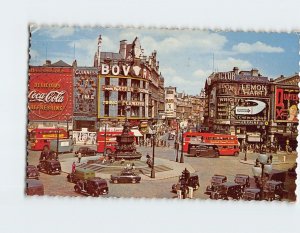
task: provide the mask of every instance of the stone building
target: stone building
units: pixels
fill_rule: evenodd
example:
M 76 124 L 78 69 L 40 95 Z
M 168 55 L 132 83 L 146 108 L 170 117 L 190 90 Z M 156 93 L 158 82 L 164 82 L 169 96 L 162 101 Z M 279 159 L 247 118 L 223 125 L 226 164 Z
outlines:
M 159 71 L 159 63 L 156 56 L 156 50 L 149 57 L 145 56 L 138 37 L 137 36 L 131 44 L 124 40 L 120 41 L 120 48 L 118 53 L 112 52 L 102 52 L 102 39 L 100 34 L 98 40 L 98 48 L 94 58 L 94 66 L 99 70 L 98 97 L 98 118 L 100 123 L 106 123 L 113 126 L 121 125 L 126 116 L 128 118 L 132 126 L 140 126 L 147 127 L 148 121 L 158 117 L 158 112 L 160 104 L 163 100 L 160 95 L 161 89 L 159 86 L 161 75 Z

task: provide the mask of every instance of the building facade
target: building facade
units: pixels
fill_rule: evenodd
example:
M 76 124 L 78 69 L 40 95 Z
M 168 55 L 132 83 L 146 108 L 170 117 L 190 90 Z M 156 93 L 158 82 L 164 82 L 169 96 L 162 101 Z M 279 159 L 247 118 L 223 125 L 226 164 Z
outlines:
M 205 118 L 205 124 L 209 127 L 210 131 L 217 133 L 224 133 L 233 135 L 237 135 L 240 142 L 256 143 L 260 142 L 262 133 L 268 125 L 270 120 L 271 102 L 270 103 L 271 87 L 269 79 L 260 75 L 257 69 L 253 69 L 250 71 L 241 71 L 235 66 L 232 71 L 226 72 L 219 72 L 211 74 L 206 81 L 205 90 L 207 94 L 207 102 Z
M 297 147 L 297 140 L 298 132 L 297 128 L 299 119 L 298 118 L 299 111 L 298 107 L 299 101 L 299 75 L 295 74 L 287 77 L 281 76 L 271 81 L 272 86 L 271 89 L 271 94 L 272 98 L 271 103 L 272 107 L 270 115 L 271 115 L 271 120 L 269 128 L 269 134 L 271 138 L 277 145 L 281 145 L 283 150 L 287 145 L 291 146 L 294 151 Z
M 165 117 L 167 124 L 167 125 L 171 126 L 176 119 L 177 115 L 176 116 L 177 108 L 177 96 L 176 87 L 172 87 L 170 86 L 164 88 L 165 96 Z
M 155 51 L 148 57 L 143 55 L 143 50 L 137 37 L 130 44 L 125 40 L 120 41 L 120 48 L 118 53 L 108 52 L 101 51 L 102 45 L 102 39 L 99 35 L 98 42 L 98 48 L 94 58 L 94 67 L 98 69 L 99 73 L 98 78 L 98 119 L 100 124 L 105 123 L 112 126 L 118 126 L 122 125 L 126 117 L 130 122 L 132 126 L 138 126 L 145 129 L 148 125 L 148 121 L 158 118 L 158 112 L 160 104 L 162 100 L 160 83 L 161 79 L 161 75 L 159 72 L 159 64 L 157 60 Z

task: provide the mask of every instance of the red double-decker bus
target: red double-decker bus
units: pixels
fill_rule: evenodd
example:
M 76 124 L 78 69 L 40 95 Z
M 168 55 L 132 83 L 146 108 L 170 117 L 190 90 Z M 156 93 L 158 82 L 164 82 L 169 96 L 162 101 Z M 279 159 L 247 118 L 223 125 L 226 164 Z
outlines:
M 42 150 L 46 147 L 50 148 L 50 141 L 58 138 L 59 139 L 66 139 L 68 138 L 67 131 L 62 128 L 35 128 L 37 129 L 33 129 L 30 133 L 30 149 L 33 150 L 37 151 Z
M 188 146 L 190 142 L 201 142 L 214 144 L 218 146 L 219 151 L 220 155 L 231 155 L 238 156 L 240 151 L 239 147 L 239 143 L 237 138 L 238 137 L 234 135 L 220 134 L 209 133 L 193 132 L 187 132 L 183 134 L 183 151 L 186 152 L 188 151 Z

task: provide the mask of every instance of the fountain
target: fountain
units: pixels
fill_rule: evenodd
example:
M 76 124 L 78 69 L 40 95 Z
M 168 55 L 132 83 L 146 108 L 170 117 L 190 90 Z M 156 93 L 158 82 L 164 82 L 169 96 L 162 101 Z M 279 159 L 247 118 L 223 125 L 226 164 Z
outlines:
M 121 135 L 117 136 L 117 144 L 115 152 L 114 152 L 108 155 L 110 159 L 119 160 L 123 159 L 128 160 L 133 160 L 140 159 L 143 155 L 139 152 L 137 152 L 134 142 L 135 140 L 134 135 L 131 133 L 130 128 L 130 124 L 126 117 L 123 130 Z

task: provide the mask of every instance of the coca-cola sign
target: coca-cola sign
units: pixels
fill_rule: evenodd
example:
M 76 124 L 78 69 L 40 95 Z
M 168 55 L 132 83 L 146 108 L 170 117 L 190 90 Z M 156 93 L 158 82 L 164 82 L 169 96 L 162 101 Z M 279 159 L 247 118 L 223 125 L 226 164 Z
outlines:
M 51 103 L 62 103 L 64 100 L 64 96 L 66 92 L 64 91 L 51 91 L 47 93 L 36 92 L 35 90 L 30 92 L 28 97 L 29 101 L 29 102 L 33 102 L 38 101 L 36 102 Z
M 72 77 L 73 72 L 71 68 L 59 68 L 60 72 L 57 71 L 58 68 L 47 68 L 46 72 L 44 67 L 35 67 L 34 69 L 30 69 L 29 89 L 28 93 L 28 97 L 29 119 L 32 120 L 65 121 L 71 117 L 73 108 L 72 101 L 73 94 L 72 87 Z

